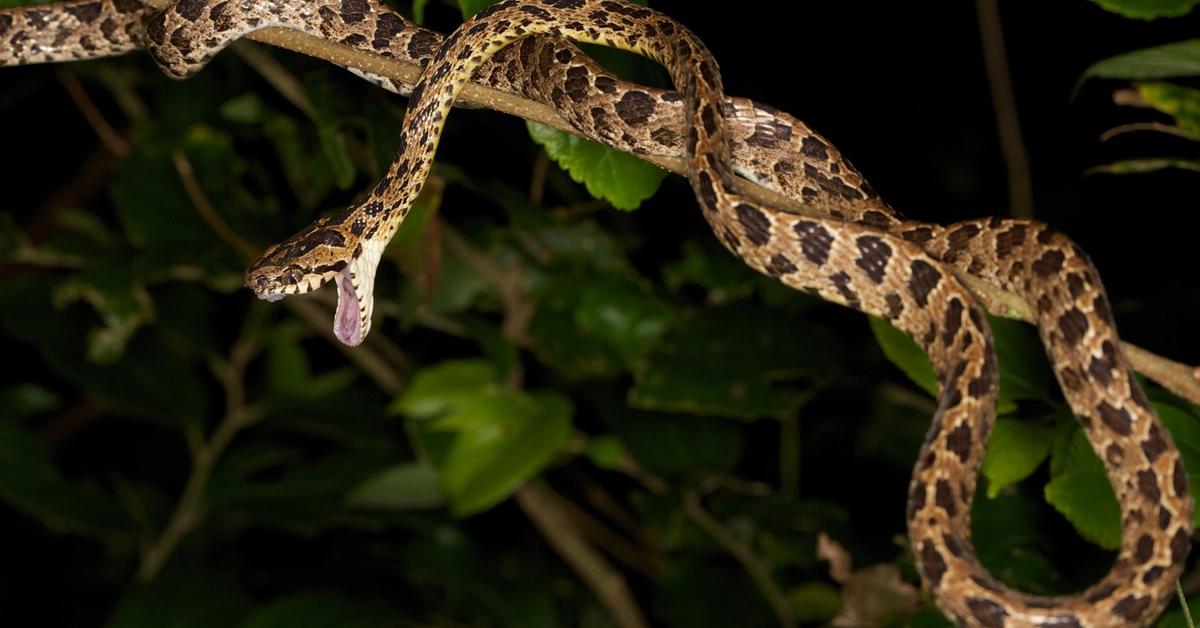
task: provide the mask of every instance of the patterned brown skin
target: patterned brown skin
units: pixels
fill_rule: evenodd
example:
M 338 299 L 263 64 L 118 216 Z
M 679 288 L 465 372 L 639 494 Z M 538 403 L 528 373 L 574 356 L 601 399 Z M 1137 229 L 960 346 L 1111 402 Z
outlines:
M 650 57 L 665 65 L 684 99 L 689 177 L 705 216 L 723 244 L 752 267 L 792 287 L 887 319 L 918 341 L 931 358 L 940 383 L 939 403 L 910 484 L 908 522 L 918 570 L 943 610 L 961 624 L 983 626 L 1123 626 L 1147 624 L 1164 609 L 1190 546 L 1191 502 L 1178 452 L 1154 415 L 1120 354 L 1102 288 L 1085 256 L 1065 238 L 1037 224 L 1008 221 L 966 223 L 945 229 L 899 222 L 881 205 L 850 222 L 804 218 L 759 205 L 735 191 L 717 66 L 702 44 L 682 26 L 649 9 L 612 0 L 545 0 L 522 3 L 509 0 L 489 8 L 446 39 L 414 89 L 396 163 L 370 196 L 341 220 L 361 220 L 386 239 L 406 213 L 429 170 L 443 124 L 455 98 L 476 68 L 509 44 L 531 35 L 546 34 L 624 48 Z M 1055 597 L 1030 596 L 1000 584 L 979 565 L 971 547 L 969 513 L 978 470 L 993 421 L 998 370 L 983 311 L 950 268 L 982 274 L 1038 303 L 1039 327 L 1067 396 L 1106 465 L 1122 508 L 1124 539 L 1115 566 L 1102 580 L 1078 595 Z M 645 98 L 624 103 L 624 122 L 634 125 L 654 115 Z
M 0 66 L 79 60 L 117 55 L 142 47 L 145 38 L 143 22 L 154 11 L 136 0 L 76 0 L 60 4 L 0 9 Z
M 611 0 L 543 0 L 501 3 L 462 27 L 434 54 L 429 34 L 404 38 L 405 29 L 375 24 L 370 45 L 394 51 L 399 40 L 423 59 L 436 58 L 415 90 L 398 162 L 366 201 L 272 248 L 248 274 L 248 282 L 264 297 L 275 298 L 338 278 L 341 301 L 356 301 L 369 324 L 369 308 L 356 293 L 369 290 L 377 257 L 425 179 L 449 106 L 476 64 L 484 66 L 476 76 L 549 103 L 597 138 L 633 152 L 652 152 L 684 142 L 692 182 L 708 220 L 724 244 L 753 267 L 796 288 L 886 318 L 920 342 L 935 364 L 941 385 L 938 410 L 915 469 L 909 497 L 909 530 L 918 569 L 941 607 L 961 624 L 987 626 L 1123 626 L 1149 623 L 1166 605 L 1189 548 L 1192 505 L 1177 450 L 1145 400 L 1120 351 L 1107 301 L 1094 268 L 1074 243 L 1036 222 L 1006 220 L 974 221 L 945 227 L 902 221 L 872 193 L 832 147 L 797 122 L 763 105 L 733 106 L 721 94 L 715 62 L 687 30 L 652 10 Z M 997 367 L 981 310 L 952 272 L 967 272 L 1021 295 L 1037 306 L 1040 330 L 1063 389 L 1108 472 L 1121 505 L 1124 536 L 1116 564 L 1104 579 L 1078 595 L 1049 598 L 1031 597 L 998 584 L 977 564 L 969 541 L 969 506 L 992 417 Z M 570 47 L 527 35 L 545 33 L 630 49 L 664 62 L 682 93 L 658 92 L 615 82 Z M 740 198 L 731 186 L 734 171 L 821 208 L 845 222 L 801 218 Z M 201 25 L 204 17 L 233 20 L 227 3 L 190 1 L 174 7 L 176 17 Z M 367 1 L 345 0 L 322 16 L 326 27 L 366 23 Z M 189 35 L 163 20 L 159 40 L 195 55 Z M 339 308 L 339 324 L 352 325 L 353 308 Z M 367 328 L 361 322 L 349 339 L 360 341 Z
M 246 34 L 272 25 L 290 28 L 423 67 L 442 43 L 443 35 L 416 26 L 376 0 L 317 0 L 301 3 L 271 3 L 263 0 L 180 2 L 156 17 L 135 0 L 88 0 L 0 10 L 0 66 L 70 61 L 124 54 L 147 47 L 144 22 L 152 17 L 159 44 L 150 43 L 152 54 L 168 74 L 182 78 L 197 71 L 220 50 Z M 637 154 L 683 156 L 685 138 L 682 97 L 677 92 L 643 87 L 617 79 L 566 41 L 535 37 L 503 50 L 481 67 L 472 82 L 550 104 L 585 137 Z M 735 170 L 739 175 L 844 218 L 854 218 L 871 209 L 889 212 L 865 181 L 828 141 L 788 114 L 745 98 L 726 97 L 723 102 Z M 97 22 L 121 25 L 111 32 L 127 35 L 102 47 L 88 46 L 103 33 L 95 21 L 70 20 L 72 6 L 99 7 L 104 17 Z M 353 72 L 390 91 L 408 96 L 413 85 L 349 68 Z M 39 55 L 10 54 L 24 49 L 20 43 L 39 31 L 43 39 L 59 41 L 53 49 L 42 42 Z M 29 17 L 44 12 L 54 26 L 34 32 L 25 25 L 47 19 Z

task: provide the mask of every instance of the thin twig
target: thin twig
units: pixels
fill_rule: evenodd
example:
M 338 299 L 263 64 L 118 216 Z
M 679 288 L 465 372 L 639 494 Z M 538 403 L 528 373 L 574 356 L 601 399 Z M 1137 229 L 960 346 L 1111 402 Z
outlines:
M 469 267 L 493 284 L 501 298 L 505 315 L 501 330 L 508 340 L 519 346 L 527 346 L 529 342 L 527 330 L 534 314 L 534 302 L 529 294 L 518 268 L 502 269 L 497 267 L 493 260 L 477 249 L 469 241 L 448 225 L 443 225 L 443 234 L 447 246 Z
M 780 425 L 780 493 L 791 500 L 798 497 L 800 493 L 801 469 L 801 442 L 800 421 L 797 412 L 781 418 Z
M 316 120 L 316 111 L 301 82 L 279 62 L 258 47 L 249 42 L 238 41 L 231 46 L 232 50 L 260 75 L 287 100 L 305 115 L 310 120 Z
M 99 139 L 112 154 L 118 157 L 122 157 L 129 153 L 130 147 L 129 143 L 116 131 L 99 110 L 82 85 L 72 72 L 64 69 L 59 69 L 56 74 L 60 82 L 71 99 L 83 116 L 91 126 Z
M 550 160 L 547 154 L 543 149 L 538 152 L 533 165 L 528 197 L 530 204 L 535 207 L 541 207 L 544 200 L 546 177 L 548 170 Z
M 293 297 L 285 301 L 289 308 L 303 319 L 336 347 L 382 390 L 392 395 L 399 394 L 403 389 L 403 379 L 396 368 L 365 344 L 357 347 L 349 347 L 337 340 L 330 324 L 333 314 L 328 310 L 319 306 L 311 299 L 297 298 Z
M 227 360 L 213 359 L 211 367 L 225 391 L 226 407 L 224 416 L 208 439 L 204 440 L 194 431 L 189 433 L 190 448 L 193 453 L 192 467 L 181 495 L 171 516 L 157 539 L 143 551 L 136 577 L 140 583 L 153 581 L 184 537 L 200 523 L 206 511 L 204 495 L 213 470 L 220 457 L 238 432 L 256 422 L 262 415 L 262 409 L 246 403 L 243 379 L 246 367 L 258 350 L 257 344 L 251 341 L 244 325 L 242 333 L 233 345 Z
M 615 559 L 652 579 L 660 577 L 666 568 L 666 559 L 660 551 L 652 551 L 625 538 L 569 500 L 561 499 L 559 503 L 565 514 L 570 518 L 572 523 L 584 537 L 603 549 Z
M 1152 131 L 1172 135 L 1194 141 L 1200 138 L 1196 135 L 1183 130 L 1176 126 L 1158 122 L 1147 122 L 1131 123 L 1118 126 L 1108 130 L 1100 135 L 1100 140 L 1104 142 L 1108 141 L 1119 135 L 1133 132 L 1146 131 Z
M 1186 625 L 1190 628 L 1195 628 L 1195 624 L 1191 615 L 1190 608 L 1182 587 L 1181 583 L 1177 578 L 1176 585 L 1176 591 L 1184 616 Z
M 780 625 L 784 628 L 793 628 L 798 625 L 789 601 L 771 575 L 768 567 L 759 560 L 752 550 L 738 539 L 705 510 L 701 507 L 699 493 L 690 490 L 684 500 L 684 510 L 688 518 L 711 537 L 738 561 L 757 586 L 770 605 Z
M 224 220 L 208 200 L 197 180 L 190 161 L 181 149 L 175 149 L 171 153 L 175 168 L 186 193 L 197 212 L 201 217 L 220 238 L 234 248 L 239 254 L 248 259 L 252 259 L 257 253 L 259 248 L 250 243 L 235 232 Z
M 624 577 L 616 570 L 582 538 L 561 506 L 561 498 L 540 483 L 530 482 L 517 491 L 515 497 L 518 504 L 553 548 L 587 584 L 608 612 L 615 625 L 621 628 L 646 628 L 648 624 L 640 609 L 636 605 Z
M 992 98 L 1001 150 L 1007 167 L 1010 208 L 1013 216 L 1024 218 L 1033 217 L 1033 193 L 1028 155 L 1023 141 L 1007 58 L 1001 21 L 997 0 L 977 0 L 977 10 L 984 60 Z

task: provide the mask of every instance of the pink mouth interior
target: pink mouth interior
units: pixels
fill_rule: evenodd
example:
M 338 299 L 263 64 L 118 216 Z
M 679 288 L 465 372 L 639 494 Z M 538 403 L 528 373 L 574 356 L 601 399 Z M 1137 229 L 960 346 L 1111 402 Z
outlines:
M 350 269 L 346 268 L 334 276 L 338 294 L 338 303 L 334 319 L 334 333 L 339 340 L 349 346 L 357 346 L 364 340 L 360 323 L 360 307 L 359 300 L 352 286 L 350 275 Z

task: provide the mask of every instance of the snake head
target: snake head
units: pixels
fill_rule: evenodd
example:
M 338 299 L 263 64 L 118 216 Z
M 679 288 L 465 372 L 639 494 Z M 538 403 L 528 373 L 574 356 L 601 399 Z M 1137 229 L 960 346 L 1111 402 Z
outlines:
M 370 330 L 373 307 L 373 286 L 376 269 L 382 254 L 384 243 L 361 241 L 352 234 L 340 231 L 338 218 L 317 221 L 313 225 L 267 250 L 245 273 L 245 285 L 261 299 L 274 302 L 287 296 L 314 291 L 332 279 L 337 285 L 338 303 L 334 321 L 334 335 L 347 346 L 358 346 Z

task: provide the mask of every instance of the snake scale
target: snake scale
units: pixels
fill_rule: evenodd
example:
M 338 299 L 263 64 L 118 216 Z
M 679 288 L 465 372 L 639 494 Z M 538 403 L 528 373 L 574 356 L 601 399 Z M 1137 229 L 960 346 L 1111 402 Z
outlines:
M 1094 267 L 1075 243 L 1038 222 L 1000 219 L 970 221 L 944 227 L 900 219 L 828 143 L 792 117 L 761 104 L 723 96 L 717 63 L 691 31 L 656 11 L 617 0 L 509 0 L 493 5 L 444 39 L 367 0 L 263 1 L 183 0 L 156 14 L 133 0 L 80 0 L 56 5 L 0 11 L 0 66 L 114 55 L 146 46 L 169 75 L 182 77 L 196 71 L 231 40 L 265 26 L 285 26 L 426 66 L 406 113 L 397 159 L 369 196 L 340 214 L 324 219 L 267 251 L 246 273 L 247 284 L 259 297 L 273 300 L 317 288 L 333 278 L 340 294 L 334 329 L 343 343 L 358 344 L 370 328 L 375 267 L 429 172 L 442 128 L 458 92 L 471 80 L 547 102 L 588 137 L 637 153 L 686 156 L 689 179 L 708 222 L 726 247 L 750 266 L 794 288 L 886 319 L 915 339 L 932 359 L 940 386 L 939 402 L 911 481 L 906 519 L 918 572 L 942 609 L 960 624 L 984 626 L 1121 626 L 1149 624 L 1168 603 L 1190 547 L 1192 504 L 1178 451 L 1155 415 L 1122 354 L 1106 296 Z M 970 542 L 970 505 L 993 416 L 998 377 L 994 350 L 982 308 L 955 273 L 975 275 L 1036 305 L 1039 331 L 1062 389 L 1105 467 L 1120 504 L 1124 535 L 1111 572 L 1083 592 L 1057 597 L 1029 596 L 999 583 L 979 565 Z M 620 82 L 559 38 L 623 48 L 650 57 L 666 67 L 677 91 L 655 90 Z M 733 184 L 737 174 L 824 209 L 832 218 L 800 216 L 768 207 L 739 194 Z M 410 91 L 385 77 L 366 77 L 394 91 Z

